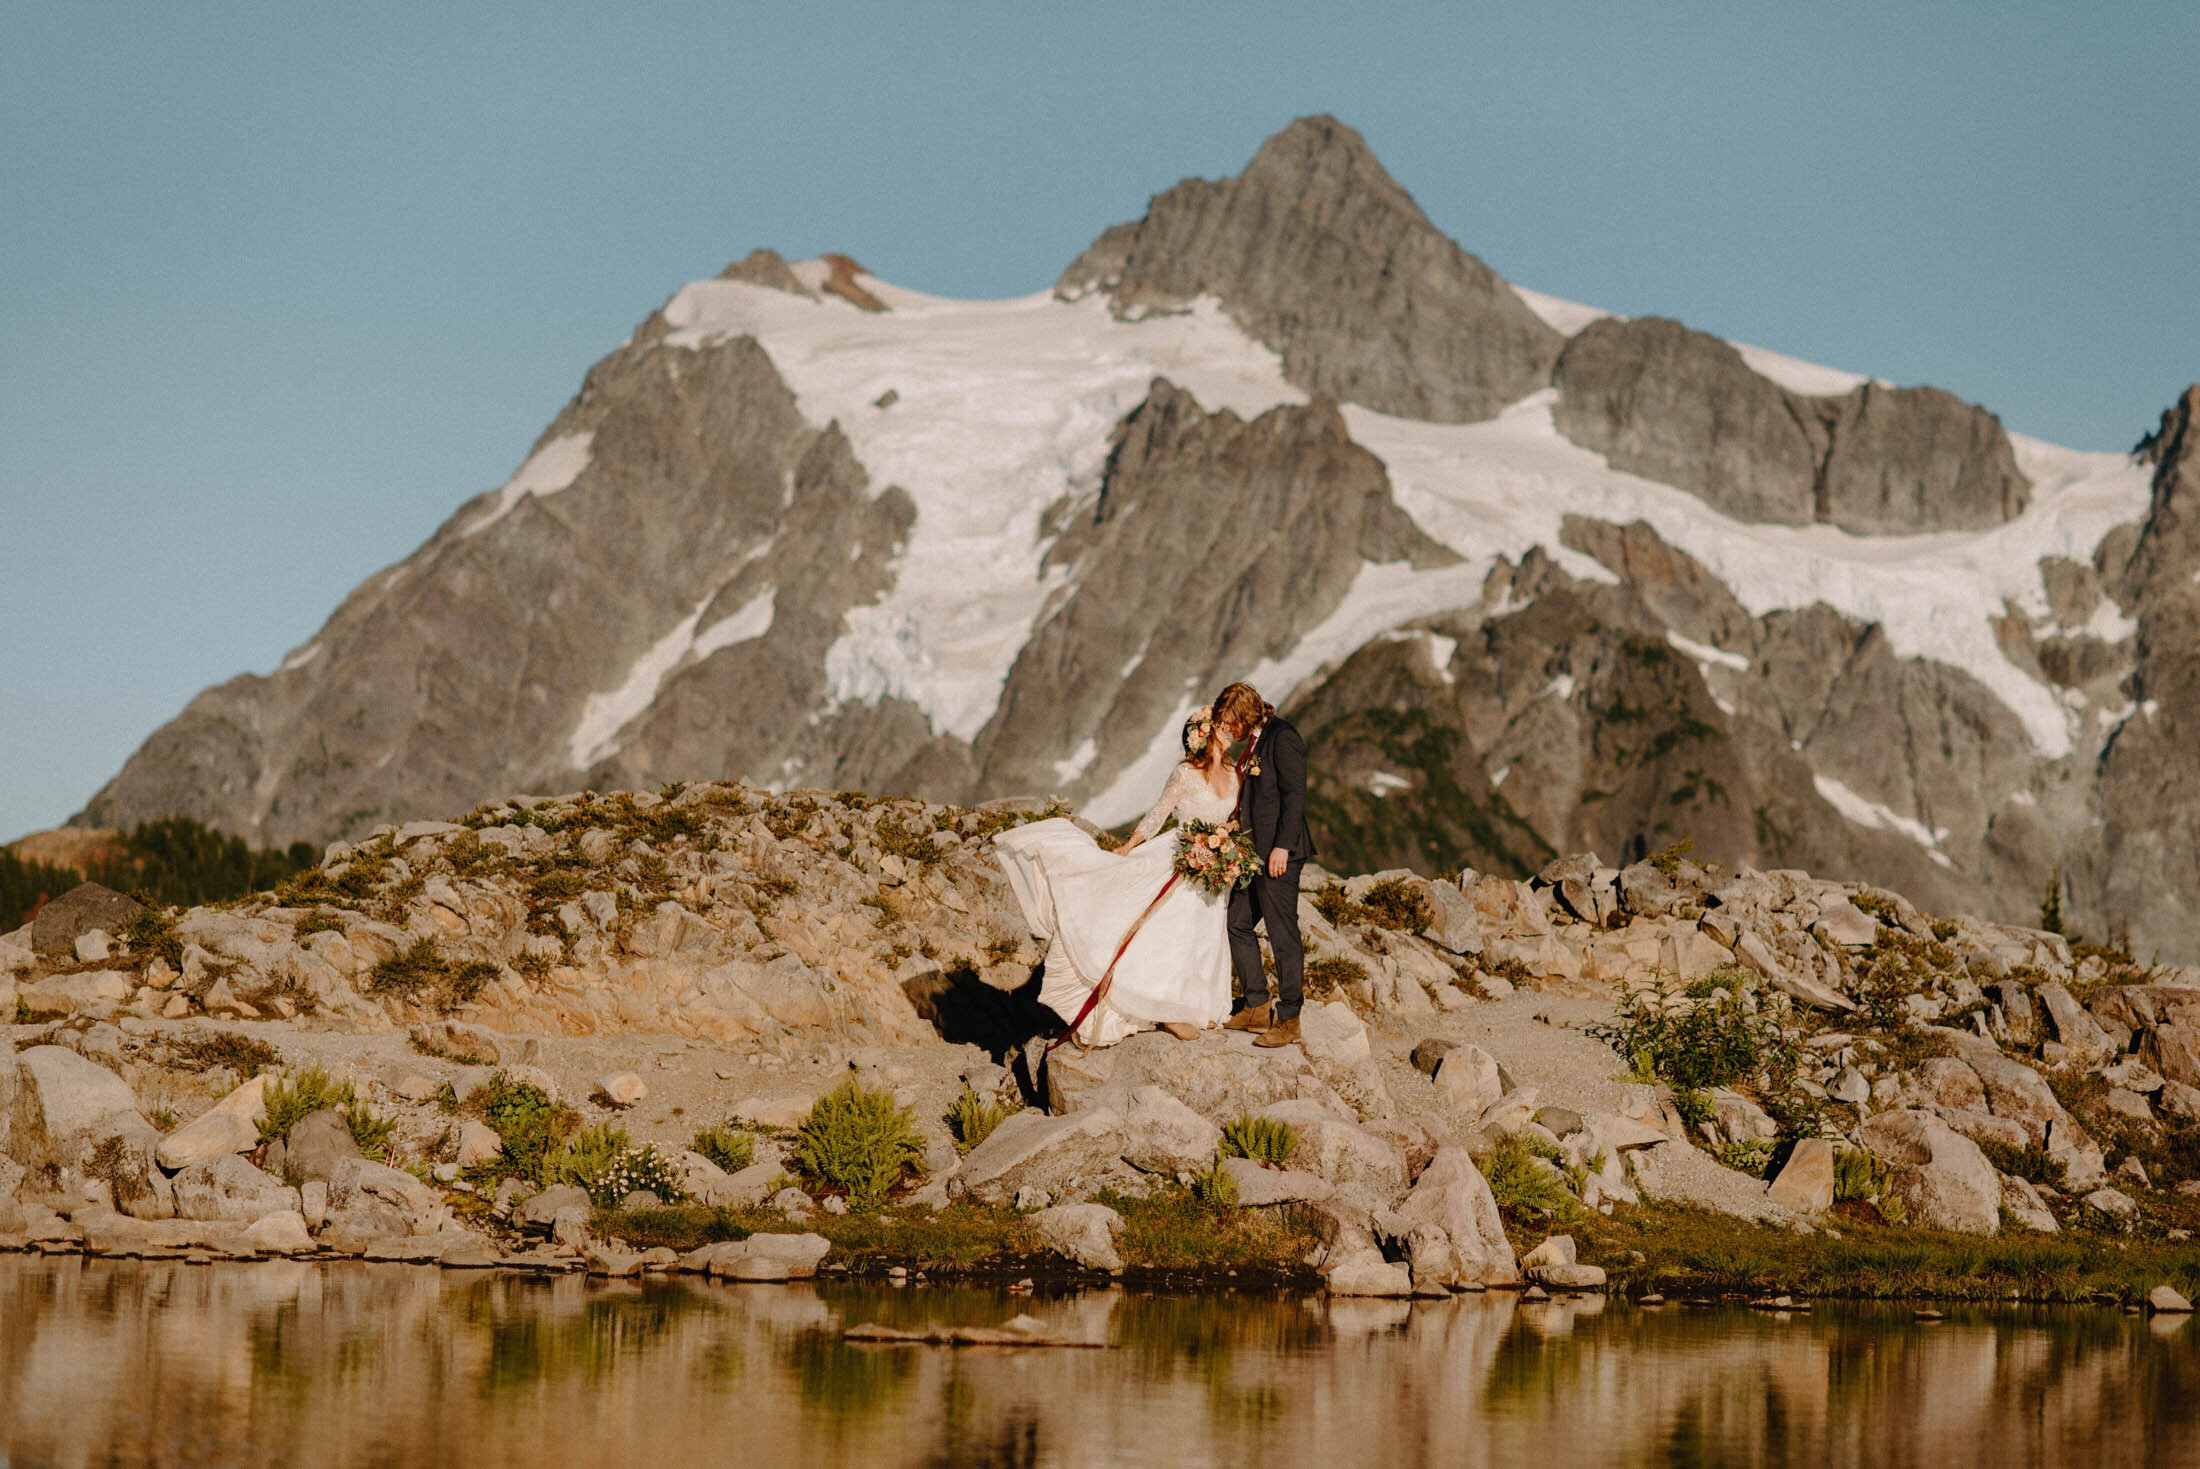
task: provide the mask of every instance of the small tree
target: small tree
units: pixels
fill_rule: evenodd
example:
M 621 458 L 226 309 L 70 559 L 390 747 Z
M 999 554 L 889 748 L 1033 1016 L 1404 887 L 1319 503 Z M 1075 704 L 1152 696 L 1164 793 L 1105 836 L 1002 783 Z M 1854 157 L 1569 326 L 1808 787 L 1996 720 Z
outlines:
M 2047 932 L 2060 935 L 2065 933 L 2061 897 L 2062 875 L 2057 867 L 2051 874 L 2040 908 L 2040 928 Z

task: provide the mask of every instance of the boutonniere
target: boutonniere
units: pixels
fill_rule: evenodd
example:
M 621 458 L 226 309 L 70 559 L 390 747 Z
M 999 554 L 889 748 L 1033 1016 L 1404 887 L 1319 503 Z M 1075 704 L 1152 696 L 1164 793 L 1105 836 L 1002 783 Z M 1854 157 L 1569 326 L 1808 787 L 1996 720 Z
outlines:
M 1261 774 L 1262 766 L 1257 758 L 1248 763 L 1246 770 L 1248 778 L 1257 777 Z

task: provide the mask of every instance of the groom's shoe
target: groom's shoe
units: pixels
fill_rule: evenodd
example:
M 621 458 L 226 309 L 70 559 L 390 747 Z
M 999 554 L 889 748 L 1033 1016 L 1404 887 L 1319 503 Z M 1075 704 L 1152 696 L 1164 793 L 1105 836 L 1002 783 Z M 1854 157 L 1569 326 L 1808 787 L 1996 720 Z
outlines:
M 1224 1028 L 1233 1031 L 1267 1031 L 1272 1023 L 1272 1006 L 1269 1002 L 1241 1009 L 1226 1021 Z
M 1301 1029 L 1298 1017 L 1292 1017 L 1264 1030 L 1254 1041 L 1255 1046 L 1263 1048 L 1278 1048 L 1299 1043 L 1301 1039 Z

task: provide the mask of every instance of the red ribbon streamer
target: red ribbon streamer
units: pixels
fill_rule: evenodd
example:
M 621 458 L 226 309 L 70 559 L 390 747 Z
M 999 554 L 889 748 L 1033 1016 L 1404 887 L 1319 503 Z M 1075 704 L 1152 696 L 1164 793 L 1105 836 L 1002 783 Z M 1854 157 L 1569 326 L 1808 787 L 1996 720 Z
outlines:
M 1173 871 L 1160 890 L 1129 928 L 1104 973 L 1064 1034 L 1050 1043 L 1042 1055 L 1048 1055 L 1065 1041 L 1073 1039 L 1080 1026 L 1087 1020 L 1111 986 L 1114 969 L 1146 921 L 1173 889 L 1181 874 Z

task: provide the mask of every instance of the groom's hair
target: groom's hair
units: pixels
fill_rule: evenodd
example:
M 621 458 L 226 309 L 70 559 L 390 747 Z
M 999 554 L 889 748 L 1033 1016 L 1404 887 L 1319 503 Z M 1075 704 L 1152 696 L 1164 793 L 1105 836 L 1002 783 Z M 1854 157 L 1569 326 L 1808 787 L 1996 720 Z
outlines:
M 1214 705 L 1218 720 L 1229 722 L 1249 731 L 1259 725 L 1274 713 L 1274 708 L 1247 682 L 1234 682 L 1224 689 Z

